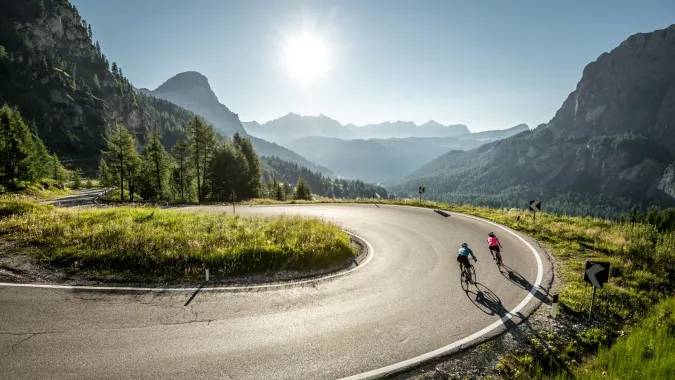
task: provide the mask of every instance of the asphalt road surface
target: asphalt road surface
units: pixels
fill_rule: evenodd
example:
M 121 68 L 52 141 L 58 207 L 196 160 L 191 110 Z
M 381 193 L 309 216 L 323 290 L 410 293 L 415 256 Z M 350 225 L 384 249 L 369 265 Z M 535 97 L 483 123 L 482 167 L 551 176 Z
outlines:
M 74 195 L 57 199 L 55 200 L 45 202 L 45 203 L 65 207 L 82 205 L 94 203 L 101 196 L 108 190 L 106 189 L 86 189 L 88 190 L 83 190 Z
M 149 292 L 96 291 L 77 289 L 53 289 L 0 286 L 0 379 L 337 379 L 370 372 L 415 358 L 410 363 L 461 340 L 483 339 L 502 330 L 511 323 L 509 311 L 527 304 L 517 315 L 516 320 L 545 299 L 541 291 L 532 288 L 538 278 L 550 276 L 544 252 L 539 254 L 544 263 L 542 271 L 536 255 L 521 238 L 494 225 L 463 215 L 445 216 L 428 209 L 381 205 L 289 205 L 285 206 L 236 207 L 237 214 L 301 214 L 330 220 L 366 239 L 374 249 L 374 255 L 366 265 L 349 274 L 312 285 L 252 291 Z M 478 284 L 465 293 L 461 287 L 456 252 L 463 241 L 467 241 L 479 259 L 476 265 Z M 500 273 L 485 246 L 488 231 L 495 231 L 504 246 L 504 261 L 511 273 Z M 200 207 L 213 212 L 232 212 L 232 207 Z

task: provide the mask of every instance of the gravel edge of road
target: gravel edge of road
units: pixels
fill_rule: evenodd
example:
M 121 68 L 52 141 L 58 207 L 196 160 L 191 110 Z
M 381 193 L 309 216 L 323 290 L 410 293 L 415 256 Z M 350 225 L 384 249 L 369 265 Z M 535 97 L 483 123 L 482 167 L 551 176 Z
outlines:
M 161 288 L 196 287 L 208 284 L 213 287 L 241 287 L 243 291 L 252 286 L 277 285 L 291 286 L 314 285 L 356 268 L 362 264 L 371 254 L 367 243 L 351 232 L 344 230 L 350 237 L 351 246 L 356 250 L 356 255 L 340 265 L 332 268 L 308 271 L 281 271 L 274 274 L 263 274 L 218 278 L 212 275 L 208 283 L 203 279 L 188 279 L 164 278 L 142 279 L 124 274 L 106 275 L 91 271 L 84 271 L 77 273 L 68 273 L 64 270 L 43 265 L 30 252 L 35 247 L 21 247 L 13 241 L 0 240 L 0 250 L 8 251 L 0 254 L 0 282 L 14 283 L 33 284 L 79 286 L 107 286 Z

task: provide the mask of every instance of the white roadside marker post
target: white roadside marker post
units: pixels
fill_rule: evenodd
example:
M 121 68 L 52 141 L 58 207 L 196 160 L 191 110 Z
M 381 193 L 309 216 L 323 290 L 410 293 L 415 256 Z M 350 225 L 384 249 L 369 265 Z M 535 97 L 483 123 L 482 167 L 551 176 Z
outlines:
M 551 297 L 553 298 L 552 303 L 552 307 L 551 314 L 553 319 L 555 319 L 557 314 L 558 298 L 558 294 L 555 294 Z
M 205 278 L 206 282 L 209 282 L 209 271 L 208 267 L 205 271 Z

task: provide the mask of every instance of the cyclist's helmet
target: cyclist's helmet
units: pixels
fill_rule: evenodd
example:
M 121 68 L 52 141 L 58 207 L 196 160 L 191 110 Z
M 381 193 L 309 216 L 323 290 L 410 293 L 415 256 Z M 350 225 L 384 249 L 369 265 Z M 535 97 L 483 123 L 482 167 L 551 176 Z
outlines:
M 466 243 L 462 243 L 462 247 L 465 248 L 469 247 L 468 246 L 468 244 Z
M 496 236 L 495 235 L 494 232 L 489 232 L 489 234 L 488 235 L 492 237 Z

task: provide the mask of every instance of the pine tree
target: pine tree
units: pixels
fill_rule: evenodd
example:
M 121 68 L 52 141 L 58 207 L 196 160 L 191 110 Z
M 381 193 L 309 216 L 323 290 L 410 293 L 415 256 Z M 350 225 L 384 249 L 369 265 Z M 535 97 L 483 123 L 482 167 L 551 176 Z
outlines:
M 245 198 L 253 198 L 258 197 L 261 187 L 261 169 L 260 160 L 249 139 L 241 137 L 237 131 L 234 135 L 233 140 L 235 146 L 243 155 L 246 161 L 247 171 L 245 174 L 248 178 L 247 183 L 247 187 L 241 196 Z
M 42 141 L 36 134 L 32 135 L 34 149 L 34 153 L 31 162 L 30 166 L 31 166 L 30 170 L 32 174 L 32 180 L 34 181 L 49 177 L 50 175 L 50 165 L 51 157 L 46 147 Z
M 185 203 L 185 187 L 187 183 L 187 161 L 188 145 L 185 140 L 178 140 L 172 149 L 171 153 L 177 165 L 178 178 L 180 193 L 181 201 Z
M 99 79 L 96 73 L 95 73 L 93 78 L 94 86 L 97 90 L 100 90 L 101 87 Z
M 216 144 L 216 137 L 212 126 L 205 124 L 199 117 L 195 116 L 189 123 L 187 129 L 187 135 L 190 154 L 189 158 L 195 171 L 197 183 L 198 202 L 203 202 L 205 198 L 204 188 L 205 172 L 213 155 Z
M 286 197 L 285 194 L 284 188 L 275 178 L 273 181 L 274 194 L 274 198 L 279 201 L 284 201 Z
M 82 183 L 81 178 L 82 172 L 80 168 L 76 168 L 72 173 L 73 189 L 81 189 L 82 187 Z
M 165 199 L 168 197 L 167 184 L 170 171 L 170 166 L 171 162 L 169 156 L 161 142 L 161 137 L 158 130 L 154 130 L 150 135 L 147 143 L 144 149 L 143 154 L 144 178 L 149 181 L 151 191 L 148 193 L 156 195 L 161 199 Z
M 127 176 L 127 181 L 131 189 L 133 189 L 133 179 L 139 158 L 135 148 L 134 139 L 126 128 L 122 124 L 117 124 L 108 134 L 105 138 L 107 149 L 103 153 L 114 168 L 119 176 L 119 182 L 121 195 L 121 199 L 124 199 L 124 189 L 125 173 Z M 130 199 L 133 199 L 133 194 L 130 194 Z
M 31 180 L 35 179 L 33 175 L 35 171 L 35 146 L 33 136 L 30 132 L 28 127 L 17 110 L 5 105 L 0 108 L 0 165 L 3 169 L 3 174 L 2 183 L 12 187 L 16 187 L 16 180 Z
M 242 152 L 228 142 L 223 142 L 216 147 L 213 157 L 208 166 L 206 173 L 206 182 L 210 189 L 213 198 L 220 200 L 229 199 L 233 191 L 239 199 L 246 198 L 250 194 L 247 162 Z
M 95 47 L 99 56 L 101 56 L 101 47 L 99 42 L 98 39 L 95 43 Z
M 64 179 L 63 176 L 63 168 L 55 152 L 51 157 L 50 163 L 51 177 L 56 181 L 60 183 L 62 183 Z
M 648 223 L 652 225 L 657 225 L 659 221 L 660 217 L 659 215 L 659 211 L 657 207 L 653 206 L 649 208 L 646 217 L 647 224 Z
M 311 200 L 311 189 L 310 189 L 308 184 L 307 183 L 304 179 L 300 179 L 297 184 L 296 187 L 295 191 L 294 198 L 298 200 Z
M 113 185 L 112 176 L 112 175 L 105 159 L 101 158 L 99 162 L 98 171 L 98 176 L 101 186 L 107 187 Z

